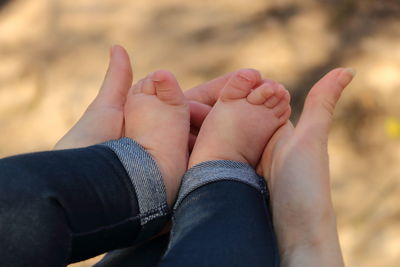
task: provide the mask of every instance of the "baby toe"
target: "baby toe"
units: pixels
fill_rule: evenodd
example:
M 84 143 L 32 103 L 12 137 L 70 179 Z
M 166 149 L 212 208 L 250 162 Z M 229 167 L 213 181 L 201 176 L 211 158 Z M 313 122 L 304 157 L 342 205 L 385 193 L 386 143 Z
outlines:
M 271 84 L 272 89 L 273 87 L 274 92 L 273 96 L 272 96 L 266 100 L 264 104 L 266 107 L 271 109 L 275 107 L 279 103 L 281 98 L 283 97 L 285 89 L 284 88 L 284 87 L 277 83 L 273 81 L 269 80 L 270 81 L 265 82 Z
M 278 117 L 281 117 L 286 111 L 289 107 L 290 100 L 290 96 L 289 92 L 285 90 L 285 92 L 283 96 L 279 99 L 279 101 L 276 106 L 274 106 L 273 110 L 275 115 Z
M 143 79 L 142 83 L 142 87 L 141 89 L 142 93 L 150 95 L 155 95 L 156 93 L 155 87 L 153 82 L 151 78 L 152 74 L 149 74 Z
M 152 74 L 150 77 L 154 85 L 156 94 L 158 98 L 162 101 L 172 105 L 179 105 L 184 103 L 185 99 L 182 91 L 174 75 L 168 71 L 163 70 L 159 70 Z
M 273 96 L 274 94 L 274 88 L 268 83 L 264 83 L 250 93 L 247 97 L 247 101 L 252 104 L 256 105 L 260 105 L 266 102 L 266 100 Z
M 222 91 L 221 98 L 222 101 L 229 100 L 233 100 L 247 97 L 251 90 L 261 81 L 261 76 L 259 72 L 253 69 L 241 69 L 234 74 L 224 87 Z

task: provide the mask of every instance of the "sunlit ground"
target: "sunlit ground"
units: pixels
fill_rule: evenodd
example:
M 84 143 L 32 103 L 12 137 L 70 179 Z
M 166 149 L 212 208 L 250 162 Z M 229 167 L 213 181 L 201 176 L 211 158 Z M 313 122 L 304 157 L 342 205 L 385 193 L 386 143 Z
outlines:
M 295 121 L 300 110 L 304 96 L 314 82 L 330 69 L 339 66 L 354 67 L 359 74 L 344 94 L 338 108 L 330 140 L 330 150 L 333 193 L 344 256 L 348 266 L 397 266 L 400 261 L 400 41 L 400 3 L 396 0 L 280 1 L 247 0 L 193 1 L 166 0 L 156 1 L 101 0 L 97 1 L 81 0 L 12 0 L 0 7 L 0 156 L 49 149 L 77 120 L 98 90 L 106 69 L 110 45 L 117 43 L 125 46 L 131 55 L 136 78 L 141 78 L 148 72 L 163 68 L 175 73 L 184 89 L 241 67 L 252 67 L 260 70 L 265 76 L 283 82 L 292 93 Z M 89 266 L 91 263 L 81 263 L 76 266 Z

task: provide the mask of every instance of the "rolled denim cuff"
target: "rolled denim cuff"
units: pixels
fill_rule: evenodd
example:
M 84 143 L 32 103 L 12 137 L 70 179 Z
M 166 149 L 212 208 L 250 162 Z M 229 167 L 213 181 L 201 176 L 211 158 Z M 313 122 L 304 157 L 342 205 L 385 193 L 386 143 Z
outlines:
M 140 214 L 140 221 L 142 226 L 155 218 L 166 215 L 169 211 L 166 198 L 166 191 L 160 170 L 156 162 L 152 157 L 140 144 L 129 138 L 122 138 L 122 139 L 110 141 L 101 144 L 111 149 L 118 157 L 125 169 L 131 181 L 136 193 Z
M 221 181 L 235 181 L 244 183 L 258 190 L 263 194 L 267 194 L 267 190 L 265 182 L 263 178 L 257 174 L 253 168 L 247 164 L 239 162 L 224 160 L 217 160 L 215 161 L 208 161 L 196 165 L 187 171 L 182 180 L 182 183 L 174 209 L 178 207 L 185 197 L 198 188 L 211 183 Z

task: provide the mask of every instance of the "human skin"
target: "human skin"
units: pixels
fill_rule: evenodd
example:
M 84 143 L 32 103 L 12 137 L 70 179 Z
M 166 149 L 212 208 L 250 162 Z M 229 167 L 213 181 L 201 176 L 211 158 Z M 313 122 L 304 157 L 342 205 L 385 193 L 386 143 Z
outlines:
M 283 126 L 276 132 L 267 146 L 257 170 L 267 178 L 271 193 L 271 202 L 283 266 L 343 266 L 343 262 L 338 241 L 335 218 L 330 195 L 327 144 L 328 133 L 335 105 L 342 91 L 353 77 L 353 73 L 347 69 L 338 69 L 329 73 L 314 86 L 308 95 L 300 121 L 295 129 L 289 122 Z M 113 46 L 109 69 L 98 95 L 78 122 L 56 145 L 56 149 L 74 148 L 92 145 L 124 136 L 124 121 L 123 109 L 128 91 L 132 83 L 132 72 L 126 51 L 121 46 Z M 190 147 L 193 147 L 198 132 L 205 118 L 218 99 L 222 89 L 233 74 L 230 73 L 185 92 L 185 96 L 189 101 L 191 117 L 191 124 Z M 286 218 L 297 219 L 292 222 Z M 101 127 L 106 124 L 110 127 Z
M 308 95 L 298 124 L 294 128 L 290 121 L 277 130 L 265 148 L 262 158 L 257 167 L 258 173 L 266 178 L 271 196 L 271 204 L 275 229 L 277 236 L 281 257 L 281 266 L 344 266 L 336 225 L 336 220 L 331 199 L 328 148 L 327 148 L 329 131 L 335 107 L 344 89 L 351 81 L 356 73 L 351 69 L 338 68 L 331 71 L 313 86 Z
M 138 84 L 132 87 L 133 75 L 129 57 L 125 49 L 120 46 L 113 46 L 111 50 L 109 67 L 99 93 L 80 119 L 62 139 L 55 145 L 55 149 L 79 148 L 125 137 L 129 137 L 139 142 L 155 159 L 160 166 L 166 188 L 167 199 L 168 205 L 172 206 L 179 188 L 181 178 L 186 170 L 187 166 L 188 142 L 190 150 L 193 146 L 201 124 L 215 100 L 219 91 L 229 78 L 231 74 L 225 75 L 189 90 L 186 97 L 180 97 L 181 90 L 173 75 L 164 71 L 154 72 L 152 76 L 157 75 L 158 82 L 150 81 L 149 77 L 138 82 L 140 84 L 147 83 L 143 88 L 149 88 L 149 84 L 154 82 L 165 93 L 169 95 L 171 91 L 177 93 L 172 95 L 174 99 L 160 101 L 154 100 L 152 94 L 134 94 Z M 189 128 L 189 108 L 190 110 L 190 123 L 191 133 L 185 132 L 181 137 L 180 132 L 167 133 L 170 131 L 182 128 Z M 180 101 L 182 110 L 188 109 L 187 119 L 184 111 L 178 111 L 180 105 L 175 104 L 171 105 L 167 103 L 177 99 Z M 181 127 L 165 127 L 161 125 L 176 119 L 176 125 Z M 163 149 L 166 144 L 172 144 L 176 138 L 175 149 L 167 148 Z M 155 124 L 165 130 L 154 132 Z M 162 140 L 163 134 L 169 141 L 168 143 Z M 184 151 L 178 153 L 177 147 L 182 147 Z M 134 116 L 138 112 L 143 112 L 142 116 Z M 161 117 L 170 113 L 169 119 Z M 149 140 L 149 136 L 158 137 Z M 179 142 L 190 139 L 183 144 Z M 139 118 L 150 118 L 144 121 Z M 134 101 L 139 97 L 141 101 Z M 157 132 L 160 136 L 154 136 Z M 205 101 L 201 103 L 196 100 Z
M 259 72 L 252 69 L 242 69 L 233 74 L 231 78 L 222 90 L 221 95 L 217 103 L 204 121 L 189 160 L 189 168 L 202 162 L 213 160 L 227 160 L 241 162 L 251 165 L 254 168 L 258 162 L 268 141 L 277 129 L 287 121 L 290 115 L 290 108 L 289 104 L 290 98 L 288 91 L 283 86 L 271 81 L 263 81 Z
M 132 85 L 133 75 L 129 57 L 125 49 L 115 44 L 111 49 L 110 54 L 110 63 L 103 83 L 98 94 L 79 120 L 55 145 L 55 149 L 63 149 L 84 147 L 123 137 L 125 128 L 124 123 L 124 108 L 128 92 Z M 221 90 L 232 74 L 230 73 L 188 90 L 184 94 L 189 103 L 191 122 L 191 133 L 189 137 L 189 148 L 193 147 L 196 138 L 196 134 L 199 130 L 202 123 L 211 108 L 217 100 Z
M 352 69 L 338 68 L 330 72 L 314 85 L 307 96 L 299 122 L 295 127 L 289 122 L 280 128 L 271 139 L 266 148 L 258 168 L 258 172 L 267 179 L 270 195 L 274 225 L 280 249 L 282 266 L 344 266 L 337 232 L 335 215 L 331 199 L 328 146 L 328 135 L 335 107 L 344 89 L 353 78 L 355 73 Z
M 128 94 L 124 109 L 124 115 L 125 127 L 124 135 L 134 140 L 142 146 L 153 158 L 156 161 L 162 175 L 167 195 L 167 200 L 169 207 L 172 207 L 179 189 L 181 178 L 187 170 L 188 152 L 188 141 L 190 129 L 190 115 L 188 103 L 176 79 L 172 73 L 164 70 L 159 70 L 148 75 L 133 86 Z

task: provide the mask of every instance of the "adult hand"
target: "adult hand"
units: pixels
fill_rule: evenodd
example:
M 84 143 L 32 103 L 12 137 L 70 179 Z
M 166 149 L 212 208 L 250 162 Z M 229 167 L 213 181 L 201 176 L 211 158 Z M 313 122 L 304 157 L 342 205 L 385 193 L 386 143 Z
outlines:
M 55 146 L 55 149 L 63 149 L 83 147 L 101 143 L 109 140 L 118 139 L 123 136 L 124 122 L 124 105 L 128 91 L 132 84 L 132 69 L 130 64 L 129 57 L 125 50 L 119 46 L 112 46 L 110 53 L 110 63 L 104 81 L 98 94 L 80 119 Z
M 343 90 L 352 80 L 354 73 L 351 69 L 340 68 L 330 72 L 314 85 L 307 96 L 302 114 L 296 128 L 289 122 L 280 128 L 271 139 L 266 148 L 257 170 L 259 174 L 267 178 L 270 195 L 274 225 L 281 254 L 282 266 L 344 266 L 336 228 L 336 222 L 330 194 L 330 181 L 328 151 L 327 147 L 329 130 L 335 106 Z

